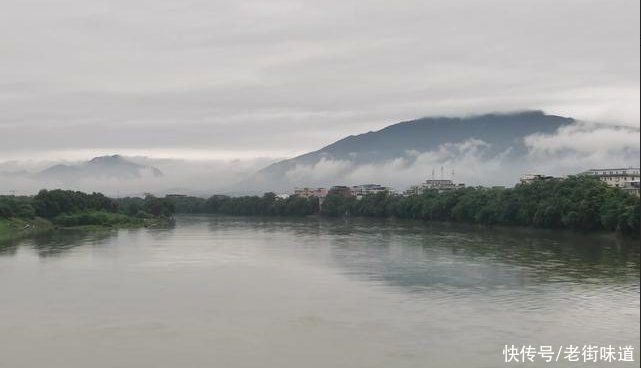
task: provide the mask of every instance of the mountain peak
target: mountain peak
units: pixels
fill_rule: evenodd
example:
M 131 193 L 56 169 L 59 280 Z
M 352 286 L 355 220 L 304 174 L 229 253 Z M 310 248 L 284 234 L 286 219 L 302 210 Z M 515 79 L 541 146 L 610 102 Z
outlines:
M 160 170 L 154 167 L 142 165 L 131 161 L 121 155 L 115 154 L 95 157 L 88 161 L 82 162 L 77 164 L 69 165 L 58 164 L 50 167 L 40 172 L 38 176 L 42 178 L 50 178 L 65 181 L 73 181 L 85 178 L 101 178 L 124 179 L 132 179 L 141 177 L 145 172 L 149 172 L 156 177 L 164 175 Z
M 120 155 L 116 154 L 113 155 L 97 156 L 88 161 L 88 163 L 107 163 L 124 162 L 128 162 L 127 160 Z
M 483 147 L 474 153 L 478 160 L 489 160 L 499 157 L 515 160 L 522 159 L 528 152 L 524 138 L 534 134 L 552 134 L 562 127 L 576 122 L 571 118 L 546 114 L 540 110 L 524 110 L 513 112 L 496 112 L 458 117 L 434 116 L 396 123 L 379 130 L 345 137 L 316 151 L 310 152 L 294 158 L 275 163 L 261 170 L 252 178 L 247 181 L 247 187 L 258 186 L 265 187 L 271 190 L 287 190 L 294 186 L 312 185 L 321 186 L 344 180 L 344 176 L 353 176 L 353 169 L 360 166 L 371 169 L 375 165 L 405 165 L 409 167 L 420 154 L 429 153 L 434 166 L 449 165 L 461 154 L 446 150 L 466 149 L 469 145 Z M 305 171 L 316 170 L 316 174 L 300 174 Z M 320 174 L 323 169 L 326 173 Z

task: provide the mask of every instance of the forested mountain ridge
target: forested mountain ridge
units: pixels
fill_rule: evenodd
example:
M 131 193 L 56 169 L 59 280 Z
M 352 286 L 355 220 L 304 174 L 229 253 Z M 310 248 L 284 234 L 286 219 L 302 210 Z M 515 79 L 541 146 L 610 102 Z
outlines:
M 525 111 L 514 113 L 496 113 L 465 117 L 429 117 L 397 123 L 379 130 L 346 137 L 322 148 L 293 158 L 277 162 L 259 171 L 252 177 L 239 185 L 240 189 L 287 190 L 294 186 L 307 185 L 327 185 L 322 179 L 340 181 L 341 177 L 325 177 L 315 181 L 307 175 L 300 180 L 290 173 L 300 167 L 312 167 L 322 162 L 334 162 L 347 163 L 355 168 L 361 165 L 380 165 L 393 160 L 403 159 L 406 164 L 411 164 L 418 155 L 427 152 L 435 152 L 447 145 L 460 145 L 469 142 L 483 145 L 480 159 L 490 159 L 499 155 L 516 159 L 524 157 L 528 152 L 525 142 L 526 137 L 536 134 L 552 134 L 562 127 L 575 123 L 575 119 L 547 114 L 541 111 Z

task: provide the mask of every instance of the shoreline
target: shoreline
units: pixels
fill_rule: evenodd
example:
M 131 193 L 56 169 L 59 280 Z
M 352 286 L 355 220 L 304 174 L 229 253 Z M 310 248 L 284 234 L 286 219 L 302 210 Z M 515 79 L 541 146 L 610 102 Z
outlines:
M 278 222 L 282 221 L 301 222 L 313 221 L 330 226 L 356 225 L 377 226 L 382 226 L 385 231 L 395 228 L 417 227 L 422 228 L 434 228 L 439 231 L 448 230 L 455 231 L 459 230 L 474 231 L 483 234 L 491 233 L 497 236 L 512 233 L 517 233 L 527 237 L 557 237 L 582 239 L 587 241 L 599 239 L 610 241 L 617 243 L 621 242 L 638 245 L 639 237 L 632 236 L 611 231 L 600 230 L 584 232 L 567 229 L 556 229 L 528 226 L 497 224 L 490 225 L 464 222 L 429 220 L 393 217 L 379 217 L 357 216 L 336 217 L 317 214 L 302 216 L 239 215 L 216 213 L 177 213 L 176 217 L 179 223 L 181 218 L 188 218 L 192 217 L 199 218 L 234 218 L 239 220 L 263 222 Z
M 195 216 L 216 217 L 214 216 L 254 219 L 262 219 L 319 220 L 331 222 L 365 221 L 369 220 L 378 221 L 382 223 L 392 223 L 397 222 L 409 224 L 417 224 L 423 226 L 437 225 L 472 228 L 481 231 L 491 231 L 495 230 L 499 232 L 505 230 L 519 231 L 525 233 L 534 232 L 544 234 L 561 234 L 574 236 L 591 237 L 606 237 L 630 241 L 636 241 L 640 239 L 639 235 L 623 233 L 619 231 L 610 231 L 602 229 L 596 230 L 581 231 L 564 228 L 551 228 L 521 225 L 503 224 L 486 224 L 470 222 L 446 220 L 428 220 L 413 218 L 407 218 L 391 216 L 387 217 L 346 215 L 348 216 L 332 216 L 319 213 L 308 215 L 249 215 L 222 213 L 176 213 L 176 216 Z
M 0 219 L 0 242 L 5 241 L 19 240 L 25 238 L 41 234 L 55 230 L 55 225 L 49 220 L 39 217 L 32 219 L 23 219 L 12 217 L 14 218 Z
M 55 225 L 52 221 L 39 217 L 32 219 L 15 218 L 0 219 L 0 243 L 5 242 L 20 240 L 50 232 L 75 230 L 76 231 L 105 231 L 123 229 L 150 228 L 161 228 L 174 226 L 175 222 L 175 218 L 162 218 L 144 219 L 138 223 L 135 222 L 119 224 L 97 224 L 70 226 Z

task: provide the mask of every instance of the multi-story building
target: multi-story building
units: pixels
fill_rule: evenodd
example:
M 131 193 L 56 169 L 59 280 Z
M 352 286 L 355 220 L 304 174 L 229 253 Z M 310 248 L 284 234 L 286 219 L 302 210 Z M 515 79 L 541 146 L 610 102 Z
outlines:
M 336 194 L 346 196 L 352 196 L 351 188 L 347 186 L 337 185 L 339 186 L 332 186 L 329 191 L 328 194 Z
M 419 185 L 416 185 L 412 186 L 403 192 L 403 195 L 408 196 L 416 195 L 420 195 L 422 192 L 421 186 Z
M 303 188 L 296 188 L 294 191 L 294 196 L 296 196 L 308 198 L 312 197 L 323 198 L 328 195 L 328 190 L 325 188 L 310 188 L 307 187 Z
M 428 190 L 436 190 L 440 192 L 458 189 L 465 188 L 465 184 L 461 183 L 457 184 L 452 181 L 454 180 L 446 179 L 427 179 L 423 184 L 413 186 L 404 192 L 405 195 L 419 195 L 423 193 Z
M 360 199 L 369 194 L 373 194 L 393 191 L 389 188 L 376 184 L 364 184 L 362 185 L 352 186 L 350 189 L 351 195 L 357 197 L 355 198 Z
M 538 181 L 544 181 L 554 179 L 554 177 L 541 174 L 525 174 L 520 177 L 520 184 L 529 184 Z
M 641 192 L 640 189 L 641 185 L 640 181 L 629 181 L 631 182 L 626 182 L 624 187 L 622 189 L 627 192 L 631 194 L 633 194 L 637 196 L 641 196 Z
M 458 186 L 452 181 L 454 180 L 446 179 L 428 179 L 421 185 L 425 189 L 437 189 L 441 190 L 454 189 Z
M 588 175 L 597 177 L 611 187 L 617 187 L 634 194 L 639 195 L 640 172 L 640 168 L 613 168 L 609 169 L 591 169 L 583 173 L 583 175 Z

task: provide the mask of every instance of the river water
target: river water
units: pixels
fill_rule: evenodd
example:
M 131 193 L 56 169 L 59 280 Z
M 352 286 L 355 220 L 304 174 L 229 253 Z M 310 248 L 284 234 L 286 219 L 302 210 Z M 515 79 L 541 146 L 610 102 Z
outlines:
M 591 345 L 633 346 L 635 363 L 594 364 L 590 366 L 639 366 L 639 243 L 623 241 L 611 236 L 588 236 L 520 229 L 490 229 L 456 225 L 387 220 L 268 219 L 209 216 L 179 216 L 173 229 L 142 229 L 92 233 L 63 231 L 0 246 L 0 367 L 412 367 L 583 366 L 563 360 L 547 366 L 540 358 L 533 363 L 505 363 L 504 345 L 577 346 Z

